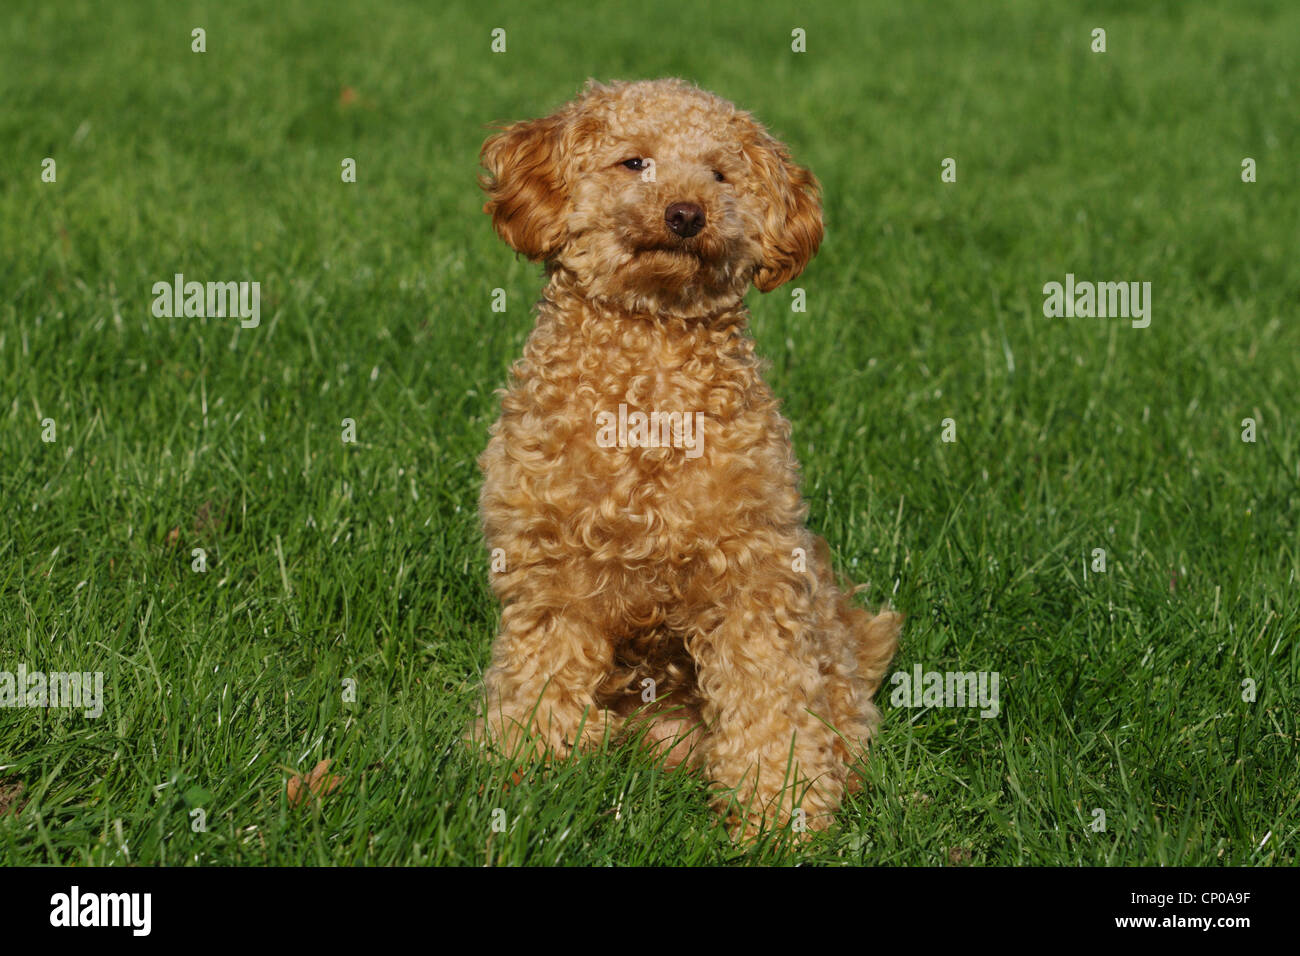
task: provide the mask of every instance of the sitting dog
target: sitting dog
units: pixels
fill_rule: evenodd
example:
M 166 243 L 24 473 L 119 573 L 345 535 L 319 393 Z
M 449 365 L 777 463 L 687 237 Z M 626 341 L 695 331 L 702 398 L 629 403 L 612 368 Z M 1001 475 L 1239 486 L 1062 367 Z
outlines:
M 751 283 L 765 293 L 800 275 L 823 235 L 818 183 L 748 113 L 681 80 L 589 85 L 577 99 L 547 118 L 508 125 L 482 148 L 487 211 L 500 238 L 531 260 L 544 262 L 548 281 L 522 358 L 515 365 L 484 455 L 481 512 L 487 544 L 499 562 L 491 582 L 503 609 L 473 736 L 517 757 L 558 756 L 631 732 L 658 748 L 666 764 L 698 768 L 715 786 L 715 805 L 741 837 L 773 824 L 815 829 L 828 825 L 846 790 L 860 783 L 852 769 L 881 717 L 872 700 L 896 648 L 901 616 L 854 608 L 835 583 L 826 542 L 807 531 L 788 425 L 761 374 L 743 298 Z

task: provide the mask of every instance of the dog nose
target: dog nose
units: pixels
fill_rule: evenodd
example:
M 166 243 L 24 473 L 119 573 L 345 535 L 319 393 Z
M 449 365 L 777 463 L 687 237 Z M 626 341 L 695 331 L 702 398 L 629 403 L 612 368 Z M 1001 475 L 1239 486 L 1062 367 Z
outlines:
M 683 202 L 676 202 L 667 207 L 665 214 L 665 221 L 669 229 L 677 235 L 683 238 L 689 238 L 696 235 L 704 228 L 706 221 L 704 210 L 698 204 Z

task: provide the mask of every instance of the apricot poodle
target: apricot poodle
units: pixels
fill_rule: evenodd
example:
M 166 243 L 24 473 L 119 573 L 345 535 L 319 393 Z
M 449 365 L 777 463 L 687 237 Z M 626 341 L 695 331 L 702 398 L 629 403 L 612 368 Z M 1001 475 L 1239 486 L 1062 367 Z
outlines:
M 485 453 L 481 511 L 503 613 L 472 737 L 516 757 L 560 756 L 629 733 L 657 748 L 667 763 L 699 769 L 715 786 L 715 805 L 740 836 L 774 825 L 813 830 L 828 825 L 845 792 L 858 784 L 853 768 L 880 719 L 872 700 L 895 650 L 901 617 L 855 608 L 836 585 L 825 541 L 807 531 L 789 425 L 760 373 L 743 298 L 751 283 L 765 293 L 800 275 L 823 235 L 818 183 L 749 114 L 681 80 L 588 85 L 578 98 L 551 116 L 503 128 L 482 147 L 486 206 L 498 235 L 521 254 L 545 264 L 547 282 L 522 359 L 516 363 Z

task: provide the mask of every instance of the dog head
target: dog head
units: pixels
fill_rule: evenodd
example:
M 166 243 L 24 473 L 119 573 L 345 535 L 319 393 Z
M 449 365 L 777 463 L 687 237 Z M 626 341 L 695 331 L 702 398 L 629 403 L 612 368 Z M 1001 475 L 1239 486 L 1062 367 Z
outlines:
M 768 134 L 751 116 L 718 97 L 677 79 L 603 85 L 591 82 L 578 98 L 549 117 L 508 125 L 484 144 L 481 157 L 486 172 L 480 181 L 489 198 L 485 206 L 499 235 L 519 253 L 568 272 L 583 296 L 634 312 L 691 317 L 706 315 L 737 301 L 751 282 L 765 293 L 798 276 L 818 248 L 823 234 L 818 184 L 812 174 L 792 161 L 786 147 Z

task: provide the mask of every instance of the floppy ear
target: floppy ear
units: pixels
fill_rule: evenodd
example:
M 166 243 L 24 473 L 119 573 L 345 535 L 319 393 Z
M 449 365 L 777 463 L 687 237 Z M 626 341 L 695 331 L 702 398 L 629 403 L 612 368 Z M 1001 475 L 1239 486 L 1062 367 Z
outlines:
M 768 205 L 761 231 L 762 262 L 754 277 L 754 284 L 761 292 L 768 292 L 799 275 L 816 252 L 824 235 L 818 182 L 811 172 L 793 162 L 786 147 L 762 132 L 748 151 L 763 188 Z
M 483 208 L 492 218 L 495 230 L 507 244 L 533 261 L 543 259 L 557 251 L 564 237 L 565 200 L 559 167 L 562 118 L 558 115 L 512 124 L 488 139 L 481 148 L 480 159 L 486 173 L 478 181 L 489 197 Z

